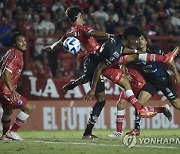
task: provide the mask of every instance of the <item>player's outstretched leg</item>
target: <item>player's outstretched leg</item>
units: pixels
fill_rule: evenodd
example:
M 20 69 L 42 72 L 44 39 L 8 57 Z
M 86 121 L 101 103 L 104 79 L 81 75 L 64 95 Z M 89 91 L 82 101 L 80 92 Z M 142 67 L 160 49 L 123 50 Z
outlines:
M 166 58 L 165 62 L 169 63 L 173 62 L 174 59 L 177 55 L 179 51 L 179 47 L 176 47 L 173 51 L 168 53 L 169 54 L 164 55 L 166 56 Z

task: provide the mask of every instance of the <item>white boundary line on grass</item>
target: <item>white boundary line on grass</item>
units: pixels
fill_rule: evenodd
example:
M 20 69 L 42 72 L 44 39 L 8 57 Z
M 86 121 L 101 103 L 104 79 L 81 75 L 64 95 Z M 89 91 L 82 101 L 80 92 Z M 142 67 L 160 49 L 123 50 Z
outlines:
M 95 143 L 78 142 L 64 142 L 58 141 L 60 142 L 54 141 L 40 141 L 36 140 L 32 141 L 34 140 L 30 141 L 31 140 L 27 141 L 29 140 L 24 140 L 20 142 L 31 142 L 38 143 L 53 144 L 62 144 L 77 145 L 83 145 L 98 146 L 104 146 L 108 147 L 106 146 L 113 147 L 125 147 L 126 149 L 125 145 L 120 144 L 118 145 L 119 144 L 114 144 L 108 145 L 110 144 Z M 147 145 L 135 145 L 135 147 L 151 148 L 164 149 L 180 149 L 179 147 L 169 146 L 163 146 Z

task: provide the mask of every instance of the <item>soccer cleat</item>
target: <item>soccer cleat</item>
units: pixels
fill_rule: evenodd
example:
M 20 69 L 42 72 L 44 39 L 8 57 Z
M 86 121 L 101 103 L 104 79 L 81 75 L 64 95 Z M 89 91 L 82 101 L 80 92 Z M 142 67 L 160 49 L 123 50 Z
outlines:
M 153 117 L 158 113 L 150 111 L 144 108 L 142 108 L 142 109 L 137 111 L 140 117 L 143 118 L 151 118 Z
M 98 139 L 98 137 L 94 135 L 90 134 L 92 135 L 83 135 L 82 138 L 83 139 L 91 140 Z
M 66 91 L 71 90 L 75 88 L 77 86 L 75 81 L 70 81 L 70 82 L 63 86 L 63 89 Z
M 166 56 L 166 58 L 164 62 L 170 63 L 173 62 L 174 59 L 177 55 L 179 51 L 179 47 L 176 47 L 173 51 L 168 53 L 169 54 L 164 55 Z
M 139 136 L 140 134 L 140 130 L 136 129 L 135 129 L 131 130 L 131 131 L 126 133 L 126 135 L 133 136 Z
M 18 133 L 10 130 L 10 131 L 7 132 L 6 135 L 7 138 L 10 139 L 14 140 L 19 141 L 23 140 L 19 135 Z
M 165 109 L 164 115 L 165 115 L 170 122 L 172 119 L 172 114 L 170 110 L 170 108 L 168 104 L 166 104 L 164 105 Z
M 8 138 L 7 139 L 6 135 L 2 135 L 0 138 L 0 140 L 5 140 L 3 141 L 8 140 L 13 140 Z
M 107 136 L 114 138 L 115 137 L 122 137 L 123 135 L 123 133 L 119 132 L 114 132 L 111 134 Z

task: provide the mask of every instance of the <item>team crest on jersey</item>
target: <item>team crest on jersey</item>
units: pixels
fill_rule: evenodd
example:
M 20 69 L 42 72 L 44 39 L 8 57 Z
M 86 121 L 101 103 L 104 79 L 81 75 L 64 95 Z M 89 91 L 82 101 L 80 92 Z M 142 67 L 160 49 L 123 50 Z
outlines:
M 15 55 L 12 56 L 14 57 L 12 58 L 17 59 L 17 56 Z
M 17 102 L 18 105 L 22 105 L 23 103 L 23 101 L 19 99 Z

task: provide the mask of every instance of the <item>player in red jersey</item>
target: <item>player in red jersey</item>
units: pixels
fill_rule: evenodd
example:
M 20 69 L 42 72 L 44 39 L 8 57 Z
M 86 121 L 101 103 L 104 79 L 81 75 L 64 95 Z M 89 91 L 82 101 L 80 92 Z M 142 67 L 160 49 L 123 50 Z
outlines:
M 26 50 L 26 39 L 24 35 L 18 32 L 16 32 L 11 35 L 12 48 L 9 50 L 7 52 L 2 58 L 0 62 L 0 102 L 2 106 L 3 110 L 3 114 L 1 120 L 3 127 L 3 132 L 1 137 L 2 141 L 3 139 L 22 140 L 22 138 L 18 135 L 17 131 L 20 127 L 27 119 L 31 113 L 32 113 L 33 109 L 32 105 L 28 103 L 28 101 L 21 95 L 16 91 L 18 81 L 22 71 L 24 63 L 23 60 L 23 54 Z M 10 129 L 11 118 L 11 114 L 12 114 L 14 109 L 20 109 L 22 110 L 18 113 L 15 121 L 11 128 Z
M 155 87 L 151 84 L 147 82 L 146 81 L 144 77 L 140 71 L 138 67 L 135 63 L 129 63 L 131 64 L 127 64 L 126 69 L 125 67 L 124 71 L 127 76 L 131 85 L 133 91 L 136 97 L 142 103 L 140 104 L 145 104 L 157 91 Z M 128 101 L 123 90 L 122 90 L 120 94 L 119 99 L 117 103 L 116 123 L 116 132 L 111 133 L 113 134 L 107 135 L 110 137 L 115 137 L 122 136 L 122 129 L 124 118 L 125 113 L 124 109 L 128 102 Z M 154 108 L 157 113 L 162 113 L 170 120 L 172 119 L 172 115 L 169 109 L 169 107 L 167 104 L 161 107 L 151 107 L 149 108 Z
M 71 36 L 73 36 L 80 40 L 82 46 L 81 51 L 82 52 L 78 53 L 77 58 L 83 63 L 90 53 L 94 53 L 99 50 L 100 46 L 98 42 L 94 39 L 97 38 L 109 38 L 114 35 L 103 32 L 95 30 L 92 27 L 88 26 L 84 26 L 84 22 L 82 14 L 82 10 L 78 7 L 74 6 L 68 8 L 67 9 L 65 13 L 68 18 L 72 23 L 72 25 L 71 27 L 62 38 L 53 44 L 52 45 L 45 47 L 48 48 L 53 49 L 55 46 L 59 44 L 62 45 L 64 40 L 68 37 Z M 84 138 L 87 139 L 93 139 L 97 138 L 97 137 L 91 134 L 92 130 L 93 127 L 96 122 L 96 120 L 100 114 L 101 111 L 105 104 L 104 82 L 103 80 L 99 80 L 98 90 L 96 92 L 96 102 L 93 108 L 92 115 L 93 113 L 93 120 L 95 117 L 95 123 L 94 120 L 91 123 L 92 119 L 91 117 L 89 120 L 91 124 L 89 126 L 89 121 L 88 123 L 84 134 L 83 135 Z
M 68 37 L 73 36 L 80 40 L 82 46 L 81 50 L 82 50 L 77 56 L 78 59 L 82 61 L 84 61 L 84 58 L 90 54 L 92 52 L 97 51 L 100 47 L 99 43 L 94 39 L 97 38 L 108 38 L 114 35 L 103 32 L 95 30 L 90 26 L 86 26 L 84 25 L 84 21 L 82 13 L 82 11 L 79 7 L 75 6 L 74 6 L 67 8 L 67 9 L 65 13 L 68 18 L 72 23 L 72 25 L 71 27 L 58 41 L 51 45 L 45 47 L 47 48 L 54 49 L 54 47 L 58 45 L 58 44 L 62 45 L 64 40 Z

